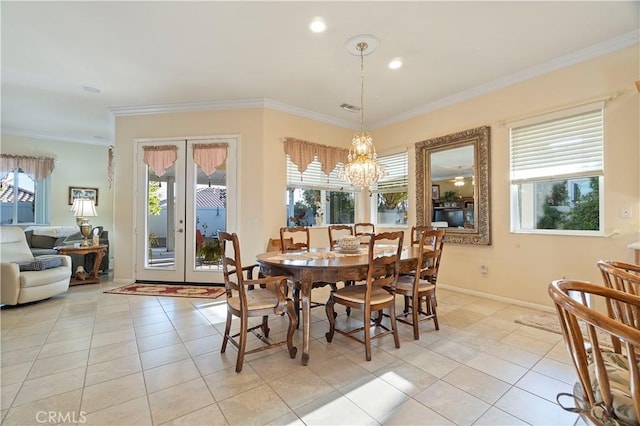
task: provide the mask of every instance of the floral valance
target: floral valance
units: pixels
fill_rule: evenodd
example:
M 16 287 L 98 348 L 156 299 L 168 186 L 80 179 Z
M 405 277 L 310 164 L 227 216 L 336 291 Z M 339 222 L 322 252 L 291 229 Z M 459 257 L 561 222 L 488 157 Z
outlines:
M 334 170 L 338 163 L 346 164 L 349 151 L 347 149 L 324 145 L 310 142 L 293 138 L 285 138 L 284 143 L 284 150 L 289 156 L 291 160 L 302 174 L 316 157 L 322 165 L 322 171 L 328 175 Z
M 178 147 L 174 145 L 162 145 L 160 146 L 144 146 L 144 155 L 143 160 L 158 177 L 163 176 L 166 172 L 166 170 L 174 164 L 177 158 L 177 153 Z
M 207 177 L 211 176 L 221 164 L 223 164 L 227 157 L 228 149 L 228 143 L 200 143 L 193 145 L 193 153 L 194 161 L 200 168 Z
M 42 180 L 51 174 L 55 167 L 55 159 L 48 157 L 38 157 L 18 155 L 0 154 L 0 179 L 5 177 L 10 172 L 16 169 L 20 169 L 32 179 L 35 180 Z

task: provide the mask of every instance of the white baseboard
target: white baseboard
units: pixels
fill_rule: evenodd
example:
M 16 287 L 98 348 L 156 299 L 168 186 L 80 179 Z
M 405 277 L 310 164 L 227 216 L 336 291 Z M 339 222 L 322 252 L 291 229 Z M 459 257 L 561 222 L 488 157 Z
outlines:
M 444 284 L 438 283 L 437 286 L 444 289 L 456 292 L 462 293 L 497 301 L 503 302 L 520 306 L 532 309 L 540 310 L 548 312 L 555 313 L 555 309 L 552 307 L 510 298 L 494 295 L 473 290 L 456 287 Z

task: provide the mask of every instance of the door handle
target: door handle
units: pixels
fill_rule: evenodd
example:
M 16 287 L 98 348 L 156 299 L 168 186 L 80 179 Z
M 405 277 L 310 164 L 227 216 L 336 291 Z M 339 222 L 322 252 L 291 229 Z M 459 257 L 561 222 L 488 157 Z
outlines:
M 180 229 L 177 229 L 177 232 L 181 233 L 184 232 L 182 228 L 178 228 Z

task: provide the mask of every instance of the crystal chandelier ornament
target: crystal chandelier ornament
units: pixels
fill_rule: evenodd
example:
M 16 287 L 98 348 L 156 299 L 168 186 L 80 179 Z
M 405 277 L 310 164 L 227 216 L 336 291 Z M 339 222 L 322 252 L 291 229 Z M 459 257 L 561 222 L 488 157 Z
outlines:
M 339 173 L 339 177 L 346 180 L 350 185 L 365 188 L 369 188 L 374 185 L 387 174 L 384 165 L 377 162 L 377 156 L 371 135 L 364 130 L 364 53 L 369 47 L 369 43 L 375 39 L 370 36 L 358 36 L 349 41 L 355 40 L 355 50 L 360 56 L 361 92 L 360 107 L 361 115 L 360 130 L 354 134 L 348 156 L 348 162 Z M 354 53 L 350 48 L 350 53 Z

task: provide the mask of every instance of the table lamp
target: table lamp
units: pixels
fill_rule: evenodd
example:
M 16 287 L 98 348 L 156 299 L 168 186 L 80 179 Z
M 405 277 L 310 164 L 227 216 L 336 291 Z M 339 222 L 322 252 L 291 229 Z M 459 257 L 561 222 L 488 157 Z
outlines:
M 97 213 L 95 207 L 94 200 L 83 198 L 79 198 L 74 201 L 72 209 L 73 209 L 74 215 L 77 219 L 79 228 L 83 238 L 81 246 L 85 247 L 90 245 L 88 239 L 91 233 L 92 227 L 89 223 L 87 217 L 96 217 Z

